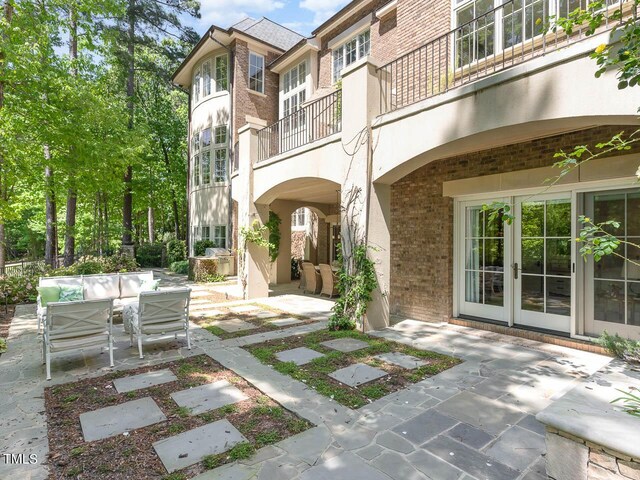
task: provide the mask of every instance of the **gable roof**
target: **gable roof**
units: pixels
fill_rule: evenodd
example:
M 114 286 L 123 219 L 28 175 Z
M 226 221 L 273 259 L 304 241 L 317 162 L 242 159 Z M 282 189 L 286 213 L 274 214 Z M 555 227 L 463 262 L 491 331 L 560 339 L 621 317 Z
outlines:
M 287 51 L 303 39 L 303 36 L 264 17 L 258 20 L 247 18 L 232 26 L 229 30 L 235 30 L 243 33 L 272 45 L 284 51 Z

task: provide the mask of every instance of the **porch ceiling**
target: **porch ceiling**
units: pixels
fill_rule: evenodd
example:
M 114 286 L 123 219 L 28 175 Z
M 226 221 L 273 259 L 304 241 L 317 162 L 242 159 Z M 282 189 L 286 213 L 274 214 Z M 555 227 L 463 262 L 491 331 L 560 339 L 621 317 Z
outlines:
M 339 203 L 339 185 L 325 180 L 313 178 L 305 178 L 287 181 L 274 188 L 265 195 L 268 197 L 269 203 L 275 200 L 284 200 L 314 203 L 334 204 Z

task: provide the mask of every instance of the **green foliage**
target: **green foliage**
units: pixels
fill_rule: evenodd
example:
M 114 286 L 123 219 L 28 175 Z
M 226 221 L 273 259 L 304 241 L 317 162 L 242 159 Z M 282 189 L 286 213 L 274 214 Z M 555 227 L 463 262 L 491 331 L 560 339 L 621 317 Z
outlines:
M 638 392 L 638 388 L 630 387 L 628 392 L 618 389 L 617 390 L 622 393 L 622 396 L 613 400 L 611 403 L 616 403 L 621 402 L 624 404 L 622 408 L 627 413 L 631 415 L 636 417 L 640 417 L 640 395 L 632 393 L 634 392 Z
M 281 436 L 279 432 L 275 431 L 266 431 L 268 432 L 263 432 L 256 435 L 255 440 L 258 448 L 275 443 L 281 440 Z
M 341 267 L 338 277 L 338 287 L 339 297 L 334 304 L 328 326 L 329 330 L 350 330 L 355 328 L 357 322 L 362 320 L 372 299 L 372 293 L 378 285 L 373 261 L 368 258 L 368 248 L 363 242 L 354 246 L 352 254 L 352 273 L 347 272 L 348 263 L 344 261 L 341 247 L 338 252 L 338 257 Z
M 135 258 L 125 254 L 117 254 L 105 257 L 101 257 L 101 261 L 103 266 L 103 273 L 120 273 L 137 271 L 139 268 Z
M 199 283 L 213 283 L 224 282 L 226 279 L 225 275 L 217 273 L 205 274 L 207 273 L 200 275 L 196 281 Z
M 281 219 L 275 212 L 271 211 L 269 213 L 269 220 L 265 225 L 269 232 L 269 253 L 271 262 L 275 262 L 278 257 L 281 237 L 280 230 Z
M 225 280 L 225 275 L 218 273 L 218 260 L 214 258 L 199 258 L 199 259 L 190 259 L 190 275 L 189 279 L 199 283 L 207 283 L 220 282 Z
M 634 363 L 640 363 L 640 341 L 636 341 L 631 339 L 625 339 L 617 334 L 611 335 L 605 330 L 596 342 L 613 355 L 623 360 Z
M 596 224 L 588 217 L 581 215 L 579 219 L 583 226 L 576 241 L 582 244 L 580 252 L 583 257 L 592 256 L 597 263 L 603 256 L 614 254 L 619 255 L 615 251 L 620 245 L 621 241 L 616 237 L 607 231 L 607 230 L 620 228 L 620 223 L 614 220 L 610 220 Z
M 214 242 L 210 240 L 199 240 L 194 243 L 194 252 L 195 256 L 204 256 L 207 248 L 214 248 L 215 246 Z
M 183 261 L 176 261 L 170 264 L 170 270 L 175 273 L 180 274 L 187 275 L 189 272 L 189 263 L 188 259 Z
M 139 265 L 144 268 L 157 267 L 162 267 L 162 253 L 164 247 L 162 243 L 157 243 L 153 244 L 145 244 L 141 245 L 136 248 L 136 260 Z
M 265 225 L 260 225 L 259 221 L 255 220 L 250 227 L 241 227 L 240 232 L 240 236 L 244 245 L 249 244 L 253 244 L 257 246 L 272 249 L 275 247 L 273 246 L 264 235 L 268 233 L 268 227 Z
M 182 262 L 187 260 L 187 250 L 186 243 L 182 240 L 171 240 L 166 244 L 167 254 L 167 263 L 171 265 L 176 262 Z
M 88 260 L 86 261 L 77 263 L 74 267 L 75 269 L 76 275 L 89 275 L 98 274 L 103 272 L 103 266 L 101 262 L 97 260 Z
M 215 468 L 219 465 L 219 461 L 220 461 L 219 457 L 216 455 L 208 455 L 203 458 L 202 463 L 203 461 L 203 466 L 208 470 Z
M 247 459 L 255 453 L 255 447 L 249 443 L 245 442 L 236 445 L 230 450 L 228 454 L 230 459 L 235 461 L 236 460 Z
M 0 353 L 5 353 L 7 349 L 7 346 L 6 341 L 4 338 L 0 338 Z
M 36 301 L 37 297 L 38 275 L 32 275 L 28 276 L 13 276 L 7 277 L 0 276 L 0 292 L 7 297 L 7 303 L 11 304 L 32 303 Z

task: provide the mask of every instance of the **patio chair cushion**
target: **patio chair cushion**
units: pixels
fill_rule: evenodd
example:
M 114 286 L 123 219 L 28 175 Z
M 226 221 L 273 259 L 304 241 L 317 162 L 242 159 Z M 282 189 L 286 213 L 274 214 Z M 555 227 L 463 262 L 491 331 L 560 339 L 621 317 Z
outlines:
M 37 290 L 40 296 L 41 307 L 46 307 L 47 303 L 52 302 L 57 302 L 60 300 L 60 296 L 61 290 L 59 286 L 45 286 L 41 287 L 37 287 Z
M 105 345 L 108 340 L 108 334 L 106 331 L 104 334 L 98 335 L 91 335 L 83 337 L 77 337 L 65 339 L 50 340 L 49 344 L 50 344 L 51 351 L 56 351 L 67 350 L 98 345 Z
M 137 297 L 141 290 L 141 285 L 144 280 L 153 280 L 153 273 L 124 273 L 119 275 L 120 279 L 120 298 L 124 298 Z
M 159 279 L 156 280 L 144 279 L 141 284 L 139 293 L 143 292 L 156 291 L 158 290 L 160 281 Z
M 115 299 L 120 297 L 120 290 L 119 279 L 117 275 L 98 275 L 94 276 L 83 276 L 84 296 L 84 300 L 103 299 L 108 298 Z
M 60 291 L 59 302 L 64 302 L 79 301 L 84 300 L 83 293 L 83 287 L 74 285 L 60 285 Z

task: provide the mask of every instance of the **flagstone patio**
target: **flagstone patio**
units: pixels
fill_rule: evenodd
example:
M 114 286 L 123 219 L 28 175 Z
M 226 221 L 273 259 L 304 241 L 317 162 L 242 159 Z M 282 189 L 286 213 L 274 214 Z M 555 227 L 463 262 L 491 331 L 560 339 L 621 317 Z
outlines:
M 276 480 L 280 479 L 333 480 L 486 479 L 540 480 L 544 478 L 544 428 L 533 416 L 611 361 L 609 357 L 453 325 L 436 325 L 406 320 L 372 335 L 463 359 L 461 364 L 355 410 L 343 406 L 260 362 L 240 346 L 255 344 L 276 338 L 297 337 L 325 326 L 331 301 L 306 296 L 286 295 L 267 299 L 259 303 L 296 315 L 320 318 L 317 322 L 223 341 L 201 328 L 193 327 L 193 351 L 186 350 L 183 342 L 168 337 L 145 344 L 145 359 L 140 361 L 122 331 L 115 336 L 116 372 L 204 353 L 245 379 L 286 408 L 316 425 L 307 431 L 261 449 L 251 457 L 199 474 L 198 480 L 233 478 Z M 56 355 L 52 364 L 53 381 L 45 382 L 37 338 L 34 306 L 19 306 L 10 332 L 8 352 L 0 357 L 0 381 L 4 390 L 0 403 L 0 448 L 1 452 L 37 454 L 37 465 L 10 465 L 0 462 L 0 479 L 43 479 L 48 477 L 48 443 L 43 394 L 44 387 L 99 376 L 109 372 L 107 357 L 94 350 Z M 202 445 L 220 449 L 220 443 L 202 441 L 224 432 L 226 446 L 242 440 L 227 425 L 213 423 L 205 430 L 184 432 L 156 443 L 156 450 L 168 470 L 181 468 L 182 462 L 210 454 Z M 124 376 L 123 391 L 139 382 L 140 389 L 153 384 L 155 378 Z M 383 361 L 395 360 L 407 369 L 416 365 L 415 360 L 387 354 Z M 199 405 L 195 390 L 192 396 L 184 394 L 184 406 Z M 340 342 L 331 347 L 354 348 L 358 345 Z M 171 381 L 167 375 L 156 370 L 157 379 Z M 291 361 L 305 359 L 292 354 Z M 200 304 L 212 310 L 219 306 Z

